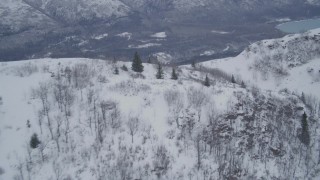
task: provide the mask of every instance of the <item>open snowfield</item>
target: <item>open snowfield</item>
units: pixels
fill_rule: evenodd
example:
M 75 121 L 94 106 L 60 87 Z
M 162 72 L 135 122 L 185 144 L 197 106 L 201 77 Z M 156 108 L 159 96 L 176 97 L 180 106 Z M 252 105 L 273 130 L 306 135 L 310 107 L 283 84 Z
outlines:
M 229 74 L 233 74 L 240 79 L 249 84 L 253 84 L 262 89 L 276 92 L 285 88 L 300 94 L 303 92 L 315 96 L 320 99 L 320 57 L 309 55 L 315 52 L 319 54 L 320 28 L 306 33 L 302 36 L 298 34 L 294 35 L 290 35 L 280 39 L 272 40 L 265 40 L 260 43 L 256 43 L 252 45 L 245 51 L 238 56 L 233 58 L 228 58 L 210 61 L 201 63 L 204 67 L 208 67 L 221 69 Z M 301 44 L 294 44 L 294 40 L 300 42 L 300 39 L 304 39 L 304 37 L 311 37 L 305 42 L 302 41 Z M 275 71 L 284 71 L 282 75 Z M 316 42 L 312 42 L 311 38 L 315 38 Z M 290 51 L 297 53 L 298 54 L 290 54 Z M 303 57 L 307 57 L 304 61 Z M 298 46 L 295 49 L 294 45 Z
M 139 128 L 149 131 L 150 141 L 146 151 L 146 162 L 150 158 L 150 154 L 155 147 L 162 144 L 166 146 L 175 160 L 171 173 L 186 173 L 194 167 L 195 157 L 189 156 L 192 151 L 180 154 L 175 142 L 167 137 L 168 132 L 175 128 L 167 122 L 171 112 L 164 96 L 164 92 L 175 91 L 180 91 L 184 101 L 189 89 L 199 89 L 208 95 L 221 90 L 205 87 L 200 83 L 189 79 L 190 70 L 184 69 L 179 73 L 180 81 L 170 80 L 171 67 L 165 70 L 165 80 L 156 80 L 155 75 L 155 65 L 145 64 L 144 78 L 133 78 L 133 73 L 120 70 L 120 75 L 113 74 L 113 67 L 125 65 L 130 68 L 130 63 L 119 62 L 115 64 L 99 60 L 81 59 L 41 59 L 6 63 L 1 63 L 0 70 L 0 92 L 3 103 L 0 107 L 0 144 L 1 148 L 0 159 L 0 167 L 4 170 L 4 174 L 0 176 L 1 179 L 11 179 L 19 176 L 19 166 L 28 159 L 29 140 L 32 134 L 36 133 L 40 136 L 40 140 L 48 143 L 44 152 L 49 163 L 41 163 L 36 150 L 32 150 L 33 157 L 33 163 L 40 163 L 31 172 L 32 179 L 49 179 L 55 177 L 52 163 L 58 156 L 47 130 L 45 130 L 45 117 L 43 121 L 43 134 L 40 130 L 38 113 L 41 103 L 33 96 L 32 89 L 39 87 L 39 83 L 48 83 L 52 85 L 58 71 L 68 66 L 72 67 L 78 64 L 85 64 L 95 73 L 88 86 L 80 90 L 75 91 L 75 100 L 70 121 L 74 130 L 70 133 L 80 133 L 84 137 L 76 137 L 70 138 L 76 148 L 82 151 L 91 147 L 95 141 L 94 134 L 88 126 L 88 108 L 86 102 L 89 91 L 93 90 L 97 101 L 111 101 L 116 103 L 121 113 L 122 126 L 117 133 L 112 134 L 110 139 L 106 137 L 106 141 L 118 142 L 121 138 L 125 145 L 136 147 L 141 144 L 145 132 L 139 132 L 132 145 L 130 136 L 126 131 L 126 120 L 131 117 L 137 117 L 141 120 Z M 216 96 L 210 96 L 208 104 L 212 106 L 217 104 L 217 110 L 223 112 L 230 102 L 229 98 L 236 89 L 227 87 Z M 62 165 L 63 177 L 75 173 L 77 167 L 66 165 L 69 163 Z M 49 96 L 52 118 L 59 118 L 59 111 L 53 102 L 53 97 Z M 93 174 L 89 172 L 83 172 L 79 177 L 90 180 Z M 204 80 L 204 74 L 193 72 L 191 75 Z M 185 102 L 181 102 L 182 108 L 187 107 Z M 89 161 L 88 165 L 93 166 L 95 161 Z M 26 127 L 29 119 L 31 127 Z M 72 151 L 66 147 L 63 151 Z M 27 68 L 35 70 L 29 72 Z M 113 153 L 118 153 L 116 149 Z M 208 120 L 203 118 L 204 122 Z M 177 176 L 173 174 L 169 176 Z

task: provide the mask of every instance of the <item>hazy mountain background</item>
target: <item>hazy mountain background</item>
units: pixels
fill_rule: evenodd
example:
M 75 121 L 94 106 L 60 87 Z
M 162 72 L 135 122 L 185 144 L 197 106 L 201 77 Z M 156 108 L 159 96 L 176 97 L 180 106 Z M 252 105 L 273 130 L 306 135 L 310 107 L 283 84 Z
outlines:
M 193 59 L 204 60 L 234 55 L 242 51 L 248 44 L 263 39 L 283 36 L 284 35 L 273 27 L 284 18 L 294 20 L 314 17 L 320 14 L 319 0 L 273 0 L 269 1 L 259 0 L 235 0 L 229 1 L 221 0 L 102 0 L 0 0 L 0 61 L 7 61 L 34 58 L 49 57 L 75 57 L 108 58 L 113 57 L 126 60 L 133 52 L 138 50 L 144 58 L 157 53 L 163 53 L 170 55 L 171 59 L 177 62 L 186 61 Z M 150 36 L 159 32 L 165 32 L 166 36 L 159 38 Z M 215 51 L 204 56 L 199 56 L 206 51 Z

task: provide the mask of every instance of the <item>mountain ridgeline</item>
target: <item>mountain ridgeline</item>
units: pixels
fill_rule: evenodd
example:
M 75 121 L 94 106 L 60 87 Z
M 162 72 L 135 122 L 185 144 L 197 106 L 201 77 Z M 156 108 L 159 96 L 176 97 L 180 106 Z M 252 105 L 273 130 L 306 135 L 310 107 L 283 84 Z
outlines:
M 251 42 L 268 38 L 279 37 L 284 35 L 273 27 L 277 24 L 277 19 L 286 18 L 295 19 L 310 18 L 320 15 L 320 7 L 316 1 L 294 0 L 283 1 L 279 0 L 266 1 L 260 0 L 241 0 L 237 1 L 217 0 L 213 1 L 209 0 L 109 0 L 102 1 L 96 0 L 89 1 L 78 0 L 2 0 L 0 4 L 0 61 L 5 61 L 49 57 L 77 57 L 106 58 L 116 57 L 120 59 L 127 60 L 138 48 L 143 58 L 162 52 L 170 54 L 176 63 L 198 58 L 209 59 L 229 56 L 239 53 Z M 150 37 L 157 32 L 166 32 L 167 38 Z M 200 57 L 201 53 L 214 49 L 216 53 L 208 57 L 204 56 Z M 131 34 L 130 38 L 123 38 L 122 33 Z

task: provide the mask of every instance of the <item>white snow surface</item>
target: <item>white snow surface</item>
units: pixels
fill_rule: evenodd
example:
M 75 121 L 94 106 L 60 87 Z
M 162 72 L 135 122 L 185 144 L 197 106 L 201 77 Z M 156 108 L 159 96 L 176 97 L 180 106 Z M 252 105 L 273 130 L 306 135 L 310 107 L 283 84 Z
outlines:
M 132 36 L 132 33 L 126 32 L 125 32 L 115 35 L 119 37 L 127 38 L 127 40 L 130 40 Z
M 152 35 L 151 36 L 151 37 L 156 38 L 166 38 L 167 37 L 166 32 L 159 32 L 157 33 L 156 33 Z
M 163 52 L 159 52 L 152 55 L 158 58 L 157 59 L 160 63 L 165 64 L 169 64 L 173 59 L 173 58 L 170 54 Z
M 160 46 L 163 44 L 157 43 L 148 43 L 146 44 L 134 45 L 130 45 L 127 47 L 134 49 L 148 48 L 151 47 L 156 46 Z
M 186 174 L 194 167 L 195 157 L 191 156 L 193 147 L 189 147 L 191 152 L 184 154 L 179 153 L 174 140 L 166 138 L 169 131 L 175 132 L 173 125 L 167 124 L 170 113 L 169 107 L 164 98 L 164 93 L 170 90 L 181 92 L 184 97 L 188 89 L 200 89 L 207 94 L 212 94 L 221 88 L 206 88 L 202 84 L 189 79 L 189 68 L 183 68 L 179 73 L 179 82 L 170 79 L 171 68 L 165 69 L 165 80 L 156 80 L 155 75 L 156 66 L 145 64 L 144 73 L 145 79 L 132 79 L 133 73 L 120 70 L 120 75 L 113 75 L 114 64 L 102 60 L 76 59 L 43 59 L 13 62 L 4 62 L 0 64 L 0 94 L 3 103 L 0 107 L 0 166 L 5 172 L 0 176 L 0 180 L 6 180 L 18 176 L 19 172 L 16 167 L 28 158 L 27 149 L 31 135 L 37 133 L 41 141 L 48 143 L 44 152 L 47 160 L 42 164 L 37 150 L 31 150 L 33 160 L 40 163 L 30 172 L 33 180 L 49 179 L 55 177 L 54 168 L 54 162 L 58 163 L 62 172 L 62 177 L 74 176 L 86 163 L 90 168 L 85 168 L 78 176 L 84 179 L 97 179 L 90 171 L 98 160 L 94 158 L 86 162 L 71 163 L 62 159 L 70 156 L 58 156 L 54 143 L 51 139 L 44 121 L 44 133 L 41 134 L 38 122 L 38 111 L 41 106 L 41 102 L 32 96 L 32 89 L 39 87 L 39 83 L 50 82 L 54 79 L 53 74 L 57 75 L 58 68 L 72 67 L 78 64 L 85 64 L 97 74 L 90 80 L 92 85 L 76 92 L 75 104 L 72 108 L 71 126 L 75 129 L 71 132 L 78 135 L 69 137 L 76 147 L 76 153 L 85 152 L 95 143 L 94 136 L 86 124 L 88 120 L 86 100 L 86 95 L 92 88 L 99 100 L 115 101 L 120 109 L 123 125 L 119 132 L 111 135 L 112 139 L 105 140 L 116 143 L 124 143 L 128 146 L 137 147 L 142 143 L 143 132 L 139 132 L 135 137 L 135 143 L 131 145 L 131 139 L 126 129 L 126 119 L 133 116 L 139 118 L 141 122 L 140 129 L 151 129 L 151 138 L 146 149 L 145 162 L 150 163 L 152 149 L 163 143 L 174 158 L 174 163 L 172 167 L 171 176 L 178 176 L 178 174 Z M 217 110 L 223 112 L 230 101 L 229 98 L 236 89 L 226 87 L 222 87 L 224 91 L 211 97 L 209 101 L 218 105 Z M 54 114 L 59 112 L 55 104 L 51 101 L 52 119 L 59 118 Z M 205 74 L 193 71 L 192 75 L 196 78 L 204 79 Z M 30 73 L 23 68 L 27 66 L 37 68 L 35 72 Z M 131 63 L 118 62 L 117 67 L 125 66 L 130 67 Z M 100 76 L 107 77 L 106 82 L 101 82 L 96 78 Z M 26 127 L 29 119 L 31 127 Z M 184 101 L 182 107 L 187 108 Z M 82 134 L 80 138 L 78 132 Z M 114 158 L 119 156 L 115 154 Z M 205 117 L 202 121 L 206 121 Z
M 214 60 L 201 63 L 204 67 L 218 68 L 230 74 L 233 74 L 240 79 L 249 84 L 252 84 L 265 90 L 278 91 L 286 88 L 299 93 L 303 92 L 320 98 L 320 56 L 316 57 L 312 57 L 305 62 L 301 62 L 292 58 L 292 60 L 285 56 L 284 56 L 283 60 L 277 62 L 274 55 L 282 54 L 286 54 L 290 45 L 288 42 L 294 41 L 299 38 L 303 39 L 305 37 L 298 34 L 286 36 L 286 37 L 274 40 L 266 40 L 253 44 L 245 51 L 236 57 Z M 263 67 L 268 65 L 261 65 L 262 70 L 255 68 L 255 64 L 259 63 L 259 61 L 265 63 L 264 61 L 270 61 L 276 66 L 283 68 L 287 75 L 280 75 L 276 74 L 265 67 Z M 300 46 L 306 46 L 302 53 L 308 54 L 308 51 L 313 51 L 313 45 L 308 42 L 301 42 Z M 305 34 L 310 37 L 320 37 L 320 29 L 315 29 Z M 270 58 L 272 60 L 260 58 L 265 56 Z M 279 46 L 271 50 L 269 48 L 273 48 L 273 46 Z M 292 68 L 289 64 L 294 65 Z M 299 53 L 299 49 L 295 52 Z
M 209 125 L 210 113 L 217 124 L 209 126 L 221 128 L 218 133 L 223 152 L 230 152 L 225 155 L 221 154 L 219 158 L 231 158 L 249 172 L 237 174 L 243 178 L 248 178 L 247 173 L 257 179 L 266 178 L 283 178 L 283 170 L 278 168 L 290 166 L 286 162 L 292 163 L 295 178 L 319 179 L 318 150 L 319 122 L 310 120 L 311 144 L 310 156 L 313 160 L 309 175 L 305 175 L 308 168 L 304 166 L 304 157 L 301 164 L 294 148 L 300 147 L 297 133 L 300 127 L 300 112 L 286 112 L 293 114 L 291 118 L 278 120 L 266 117 L 264 106 L 281 109 L 280 104 L 292 106 L 293 111 L 297 108 L 304 108 L 309 115 L 311 113 L 294 93 L 285 93 L 282 89 L 319 97 L 319 82 L 320 58 L 303 55 L 312 59 L 301 59 L 298 53 L 288 61 L 283 57 L 281 62 L 276 62 L 277 58 L 268 59 L 277 66 L 283 65 L 280 78 L 273 70 L 274 66 L 258 66 L 270 55 L 279 55 L 279 46 L 284 54 L 291 54 L 289 46 L 302 43 L 303 48 L 308 47 L 308 54 L 317 54 L 312 50 L 318 46 L 313 44 L 320 32 L 320 28 L 307 33 L 308 37 L 299 35 L 291 35 L 280 39 L 262 41 L 254 44 L 237 57 L 211 61 L 197 64 L 195 69 L 188 65 L 175 68 L 180 80 L 171 80 L 172 67 L 163 67 L 165 79 L 156 79 L 157 66 L 152 64 L 144 64 L 144 70 L 141 74 L 132 72 L 130 62 L 117 62 L 77 58 L 69 59 L 41 59 L 0 63 L 0 167 L 3 172 L 0 176 L 0 180 L 20 179 L 19 166 L 25 179 L 28 179 L 27 167 L 31 167 L 30 172 L 30 179 L 36 180 L 51 179 L 85 179 L 118 178 L 125 173 L 133 179 L 138 179 L 142 176 L 148 179 L 158 179 L 155 158 L 157 149 L 164 145 L 167 157 L 161 157 L 159 161 L 169 159 L 168 171 L 161 175 L 161 179 L 202 179 L 219 177 L 218 168 L 223 167 L 219 159 L 215 159 L 208 150 L 204 154 L 205 144 L 201 139 L 201 170 L 198 169 L 196 139 Z M 49 114 L 54 127 L 54 138 L 59 137 L 57 129 L 59 120 L 63 120 L 61 132 L 68 132 L 70 136 L 61 133 L 59 153 L 55 141 L 51 139 L 45 116 L 39 116 L 42 104 L 39 98 L 33 93 L 43 85 L 49 86 Z M 70 115 L 65 115 L 57 103 L 55 97 L 60 77 L 64 88 L 69 89 L 74 100 L 70 107 Z M 107 112 L 107 122 L 102 135 L 102 144 L 97 134 L 99 127 L 95 125 L 103 120 L 102 105 L 105 101 L 116 106 L 119 113 L 116 120 L 120 125 L 114 128 L 111 123 L 115 111 Z M 202 72 L 200 68 L 217 68 L 244 81 L 247 88 L 216 77 L 214 73 Z M 44 149 L 44 161 L 42 161 L 39 148 L 30 149 L 29 142 L 33 133 L 37 133 L 41 142 L 46 145 Z M 139 119 L 138 131 L 131 137 L 127 124 L 135 117 Z M 192 132 L 188 135 L 188 130 L 176 125 L 176 122 L 183 123 L 191 119 L 195 120 Z M 273 157 L 270 147 L 277 153 L 278 147 L 287 149 L 283 157 Z M 255 144 L 248 151 L 245 146 L 250 145 L 248 132 L 254 135 Z M 250 86 L 256 86 L 262 89 L 261 93 L 255 96 Z M 67 80 L 66 67 L 72 68 L 71 83 Z M 211 87 L 204 87 L 203 81 L 207 75 L 210 79 Z M 260 145 L 262 139 L 267 144 L 265 151 L 254 147 Z M 70 120 L 70 131 L 65 131 L 65 116 Z M 257 160 L 259 152 L 264 152 L 260 155 L 268 159 L 264 162 Z M 270 128 L 277 132 L 273 138 L 269 139 Z M 201 104 L 196 104 L 194 97 L 203 97 Z M 294 140 L 290 141 L 271 140 L 279 137 Z M 286 131 L 278 130 L 278 122 Z M 224 144 L 224 137 L 233 139 Z M 253 108 L 253 123 L 249 123 Z M 75 77 L 83 78 L 85 80 L 77 82 Z M 301 47 L 293 52 L 306 50 Z M 257 107 L 249 107 L 257 101 Z M 41 119 L 43 132 L 38 123 Z M 117 67 L 120 74 L 114 74 Z M 231 128 L 235 134 L 228 134 Z M 124 65 L 130 70 L 124 70 Z M 287 127 L 293 128 L 289 132 Z M 67 144 L 66 137 L 70 138 Z M 316 109 L 315 114 L 320 112 Z M 288 133 L 293 133 L 284 137 Z
M 106 33 L 96 36 L 94 36 L 93 39 L 100 40 L 108 37 L 108 33 Z
M 201 56 L 210 56 L 215 54 L 215 50 L 206 50 L 208 51 L 204 51 L 204 52 L 199 55 Z
M 211 32 L 215 34 L 230 34 L 230 32 L 222 31 L 212 30 Z

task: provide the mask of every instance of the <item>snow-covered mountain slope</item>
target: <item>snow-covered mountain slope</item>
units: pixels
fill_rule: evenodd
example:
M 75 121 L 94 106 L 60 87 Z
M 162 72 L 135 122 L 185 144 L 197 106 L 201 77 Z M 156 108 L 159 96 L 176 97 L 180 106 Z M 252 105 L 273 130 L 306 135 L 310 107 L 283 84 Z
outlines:
M 40 59 L 35 60 L 1 63 L 0 68 L 0 179 L 31 179 L 35 180 L 52 179 L 259 179 L 286 179 L 290 177 L 300 179 L 319 179 L 319 122 L 315 120 L 319 118 L 318 104 L 306 107 L 307 100 L 301 100 L 299 96 L 286 91 L 276 92 L 266 92 L 253 87 L 244 88 L 230 82 L 229 76 L 222 76 L 215 71 L 200 71 L 188 66 L 176 67 L 179 80 L 170 80 L 171 67 L 164 67 L 164 79 L 156 79 L 157 65 L 144 64 L 144 71 L 140 74 L 130 71 L 131 63 L 84 59 Z M 308 148 L 300 142 L 301 126 L 301 116 L 303 112 L 307 113 L 309 121 L 310 143 Z M 30 146 L 30 138 L 36 132 L 42 144 L 33 150 Z M 207 74 L 211 87 L 202 85 Z M 120 74 L 114 74 L 117 67 Z
M 105 0 L 107 1 L 95 0 L 88 1 L 82 0 L 1 0 L 0 5 L 0 25 L 7 25 L 11 28 L 21 29 L 22 28 L 38 26 L 45 26 L 47 21 L 58 24 L 62 24 L 66 25 L 75 24 L 82 22 L 91 21 L 95 21 L 96 19 L 100 19 L 107 20 L 111 18 L 115 18 L 123 16 L 126 16 L 129 11 L 129 7 L 128 7 L 119 0 Z
M 5 32 L 14 32 L 23 29 L 27 29 L 28 27 L 39 26 L 45 27 L 46 26 L 54 24 L 55 22 L 51 19 L 45 15 L 40 12 L 35 10 L 21 0 L 1 0 L 0 3 L 0 30 Z M 5 29 L 4 28 L 9 28 L 5 31 Z
M 318 0 L 307 0 L 307 3 L 315 5 L 320 5 L 320 1 Z
M 124 2 L 129 5 L 137 8 L 138 6 L 139 8 L 143 7 L 148 8 L 146 7 L 152 8 L 156 10 L 168 10 L 175 9 L 179 11 L 189 11 L 193 8 L 201 7 L 212 8 L 223 8 L 227 7 L 230 9 L 237 7 L 241 9 L 241 8 L 249 10 L 256 9 L 261 9 L 266 8 L 266 6 L 273 7 L 271 6 L 276 6 L 280 7 L 286 5 L 299 2 L 305 2 L 305 0 L 272 0 L 267 2 L 262 0 L 240 0 L 236 1 L 218 0 L 213 0 L 215 1 L 209 0 L 121 0 Z M 309 3 L 313 3 L 310 0 Z M 264 4 L 264 7 L 260 6 Z
M 53 17 L 58 19 L 66 23 L 71 24 L 77 23 L 83 21 L 93 21 L 97 18 L 106 20 L 110 18 L 115 18 L 127 15 L 130 9 L 119 0 L 93 0 L 89 1 L 83 0 L 21 0 L 33 7 L 38 8 L 43 10 L 49 14 Z
M 302 34 L 289 35 L 279 39 L 265 40 L 252 44 L 242 53 L 236 57 L 210 61 L 201 63 L 204 67 L 219 68 L 230 74 L 233 74 L 240 79 L 250 84 L 255 84 L 260 88 L 268 90 L 276 91 L 287 88 L 287 89 L 301 93 L 304 92 L 320 98 L 319 92 L 320 88 L 320 29 L 316 29 L 309 32 Z
M 168 0 L 92 0 L 88 1 L 84 0 L 2 0 L 0 3 L 0 24 L 7 25 L 16 28 L 23 28 L 23 23 L 30 25 L 28 26 L 40 25 L 42 21 L 52 21 L 56 23 L 60 23 L 66 25 L 93 22 L 100 20 L 108 20 L 129 15 L 135 11 L 146 12 L 151 15 L 155 12 L 166 13 L 169 11 L 168 17 L 172 18 L 170 14 L 189 13 L 195 11 L 195 13 L 199 13 L 198 9 L 202 9 L 205 12 L 209 12 L 213 10 L 220 10 L 233 12 L 234 11 L 240 12 L 243 11 L 253 11 L 258 12 L 275 7 L 280 8 L 292 5 L 305 4 L 305 0 L 273 0 L 268 2 L 260 0 L 247 0 L 235 1 L 217 0 L 213 1 L 209 0 Z M 309 4 L 316 5 L 316 1 L 307 1 Z
M 100 0 L 1 0 L 0 5 L 0 61 L 8 61 L 34 58 L 53 57 L 87 57 L 94 58 L 129 57 L 133 50 L 128 53 L 127 47 L 140 48 L 140 54 L 144 57 L 163 52 L 172 56 L 174 62 L 188 61 L 194 59 L 208 60 L 212 58 L 220 58 L 237 54 L 243 50 L 249 43 L 264 39 L 283 36 L 282 32 L 274 28 L 277 23 L 276 19 L 292 19 L 292 20 L 313 18 L 320 15 L 320 6 L 310 4 L 303 0 L 239 0 L 235 1 L 223 0 Z M 102 34 L 116 35 L 127 31 L 133 35 L 125 42 L 111 36 L 93 42 L 91 37 Z M 166 41 L 161 43 L 153 42 L 146 44 L 139 44 L 139 41 L 155 41 L 149 36 L 157 32 L 167 32 Z M 204 52 L 215 49 L 215 53 L 208 56 L 198 56 Z M 229 33 L 216 33 L 218 32 L 231 32 Z M 231 48 L 225 49 L 228 45 Z

